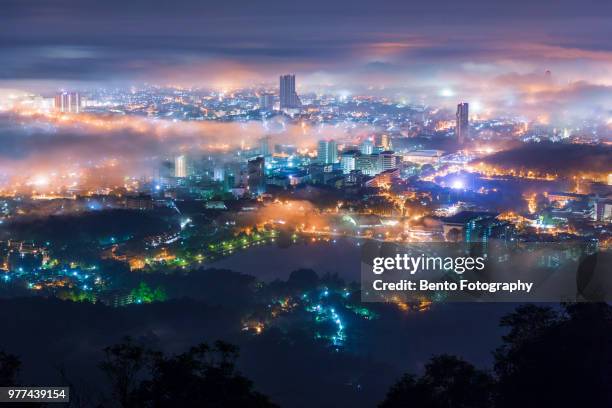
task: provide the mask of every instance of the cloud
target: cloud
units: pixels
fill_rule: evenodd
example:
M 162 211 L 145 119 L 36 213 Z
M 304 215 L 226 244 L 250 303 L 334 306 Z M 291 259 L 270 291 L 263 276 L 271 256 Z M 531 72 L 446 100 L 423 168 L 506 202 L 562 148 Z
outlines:
M 554 7 L 547 1 L 491 2 L 487 0 L 466 0 L 459 4 L 450 0 L 436 0 L 425 2 L 385 2 L 377 5 L 365 0 L 312 1 L 305 3 L 268 0 L 253 2 L 242 0 L 219 3 L 183 0 L 170 3 L 159 0 L 56 1 L 42 0 L 37 2 L 5 0 L 0 18 L 0 55 L 4 62 L 0 68 L 0 79 L 46 79 L 62 81 L 157 80 L 168 78 L 206 83 L 207 65 L 239 67 L 257 77 L 275 76 L 282 70 L 297 71 L 305 75 L 317 70 L 339 75 L 362 65 L 377 61 L 398 65 L 398 72 L 412 72 L 423 63 L 437 71 L 440 63 L 448 63 L 448 72 L 465 63 L 497 63 L 503 60 L 526 60 L 530 62 L 584 60 L 596 63 L 610 63 L 611 44 L 601 39 L 612 37 L 610 2 L 567 0 L 556 1 Z M 349 78 L 345 81 L 355 86 L 361 78 Z M 194 72 L 199 70 L 205 74 L 198 78 Z
M 169 3 L 161 0 L 107 1 L 42 0 L 35 2 L 8 0 L 3 3 L 0 24 L 4 29 L 0 36 L 0 85 L 47 92 L 63 88 L 85 89 L 98 86 L 150 83 L 221 88 L 234 88 L 260 84 L 275 85 L 280 73 L 296 72 L 300 91 L 349 91 L 353 93 L 377 92 L 386 96 L 400 96 L 407 101 L 453 107 L 459 100 L 478 101 L 490 112 L 524 116 L 545 109 L 578 108 L 576 116 L 605 115 L 606 94 L 612 83 L 612 45 L 605 39 L 612 38 L 612 2 L 593 0 L 559 0 L 553 5 L 543 0 L 510 2 L 433 0 L 426 2 L 385 2 L 377 5 L 365 0 L 312 1 L 305 3 L 268 0 L 253 3 L 242 0 L 219 3 L 185 0 Z M 553 71 L 552 84 L 543 80 L 545 70 Z M 441 89 L 452 89 L 452 97 L 440 97 Z M 561 112 L 551 112 L 551 116 L 565 117 Z
M 361 126 L 357 129 L 332 126 L 322 126 L 314 127 L 289 124 L 280 116 L 270 121 L 245 123 L 204 121 L 176 122 L 118 115 L 98 116 L 79 115 L 75 120 L 40 116 L 27 117 L 4 114 L 0 116 L 0 177 L 5 181 L 26 181 L 40 174 L 66 174 L 94 168 L 104 168 L 104 172 L 113 172 L 120 179 L 125 176 L 137 177 L 155 175 L 163 160 L 172 160 L 178 154 L 186 153 L 195 157 L 202 157 L 209 151 L 226 151 L 230 147 L 246 146 L 255 147 L 258 139 L 266 135 L 271 137 L 272 143 L 294 144 L 300 147 L 312 147 L 320 138 L 340 138 L 348 135 L 355 136 L 372 131 L 368 126 Z

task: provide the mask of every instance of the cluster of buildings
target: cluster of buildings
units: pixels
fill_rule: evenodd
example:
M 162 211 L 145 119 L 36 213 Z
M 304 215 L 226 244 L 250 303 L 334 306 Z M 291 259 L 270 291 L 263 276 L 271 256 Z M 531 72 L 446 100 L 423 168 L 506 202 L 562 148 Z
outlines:
M 63 113 L 73 113 L 77 114 L 81 112 L 82 104 L 81 95 L 77 92 L 64 92 L 66 91 L 60 93 L 54 97 L 54 107 L 56 111 Z
M 39 269 L 49 258 L 47 249 L 36 245 L 32 242 L 28 241 L 12 240 L 0 241 L 0 265 L 2 270 L 6 271 L 27 272 L 31 272 Z

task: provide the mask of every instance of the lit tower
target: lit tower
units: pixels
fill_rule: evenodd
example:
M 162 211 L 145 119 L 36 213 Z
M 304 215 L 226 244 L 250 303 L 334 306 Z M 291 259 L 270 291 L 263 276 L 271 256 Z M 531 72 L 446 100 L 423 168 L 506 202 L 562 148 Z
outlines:
M 457 142 L 459 145 L 463 145 L 465 141 L 469 136 L 469 103 L 463 102 L 457 105 L 456 118 L 456 131 Z
M 77 92 L 62 92 L 55 96 L 54 106 L 56 110 L 62 113 L 79 113 L 81 106 L 81 95 Z
M 179 178 L 183 178 L 187 177 L 187 160 L 185 155 L 180 155 L 175 158 L 175 177 Z
M 257 195 L 265 193 L 266 187 L 264 160 L 264 157 L 259 157 L 248 161 L 247 166 L 248 182 L 248 186 L 249 190 L 252 194 Z
M 273 94 L 265 93 L 261 93 L 259 97 L 259 106 L 261 110 L 266 111 L 272 111 L 274 106 L 274 96 Z
M 333 140 L 320 140 L 318 143 L 317 155 L 317 159 L 319 163 L 324 164 L 331 164 L 336 163 L 338 158 L 337 155 L 337 143 Z
M 295 81 L 295 75 L 288 75 L 290 74 L 280 76 L 280 90 L 279 94 L 280 98 L 280 109 L 291 108 L 299 108 L 301 104 L 299 97 L 296 92 Z

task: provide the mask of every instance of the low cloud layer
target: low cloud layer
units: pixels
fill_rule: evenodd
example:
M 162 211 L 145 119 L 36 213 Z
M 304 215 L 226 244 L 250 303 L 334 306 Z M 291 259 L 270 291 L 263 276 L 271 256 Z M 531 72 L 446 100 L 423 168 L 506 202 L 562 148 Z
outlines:
M 299 147 L 313 147 L 317 139 L 333 137 L 358 136 L 372 130 L 366 126 L 355 129 L 345 129 L 331 126 L 313 128 L 306 126 L 291 125 L 280 119 L 271 122 L 174 122 L 136 117 L 114 116 L 95 116 L 79 115 L 78 121 L 64 121 L 40 115 L 25 117 L 14 114 L 0 115 L 0 175 L 5 181 L 17 179 L 25 182 L 38 174 L 67 173 L 89 168 L 105 168 L 102 173 L 114 171 L 120 176 L 153 175 L 163 160 L 172 160 L 175 155 L 186 153 L 196 156 L 212 150 L 223 150 L 230 147 L 247 146 L 257 147 L 257 139 L 269 135 L 273 143 L 293 144 Z

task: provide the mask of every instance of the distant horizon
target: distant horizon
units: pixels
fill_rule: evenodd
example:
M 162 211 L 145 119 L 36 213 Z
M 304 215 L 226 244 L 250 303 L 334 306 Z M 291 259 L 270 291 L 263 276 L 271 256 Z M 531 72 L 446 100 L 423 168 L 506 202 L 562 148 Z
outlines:
M 184 0 L 168 4 L 162 1 L 72 1 L 66 0 L 29 2 L 10 0 L 4 2 L 0 23 L 4 29 L 0 37 L 0 88 L 46 92 L 60 88 L 72 89 L 150 83 L 219 89 L 235 89 L 255 85 L 273 86 L 282 73 L 296 73 L 298 90 L 314 90 L 325 85 L 346 93 L 399 94 L 410 100 L 440 106 L 450 100 L 476 101 L 486 108 L 510 112 L 532 112 L 536 110 L 556 116 L 612 118 L 612 2 L 600 0 L 524 1 L 490 3 L 484 0 L 373 3 L 362 0 L 329 2 L 316 0 L 303 4 L 290 4 L 277 0 L 267 0 L 253 4 L 242 1 L 221 4 Z

